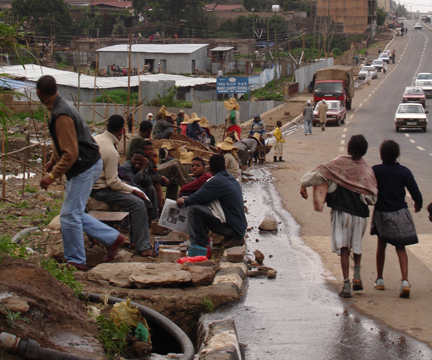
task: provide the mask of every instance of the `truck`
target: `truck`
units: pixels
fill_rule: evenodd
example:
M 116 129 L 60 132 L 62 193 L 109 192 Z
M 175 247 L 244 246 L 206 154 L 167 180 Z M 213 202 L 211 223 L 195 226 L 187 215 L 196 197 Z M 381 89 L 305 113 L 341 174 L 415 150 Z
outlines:
M 354 91 L 353 68 L 348 66 L 337 65 L 329 67 L 323 68 L 315 72 L 312 82 L 314 85 L 313 95 L 314 93 L 314 102 L 316 103 L 321 100 L 339 100 L 343 102 L 347 110 L 351 110 L 352 103 L 352 99 L 354 96 Z

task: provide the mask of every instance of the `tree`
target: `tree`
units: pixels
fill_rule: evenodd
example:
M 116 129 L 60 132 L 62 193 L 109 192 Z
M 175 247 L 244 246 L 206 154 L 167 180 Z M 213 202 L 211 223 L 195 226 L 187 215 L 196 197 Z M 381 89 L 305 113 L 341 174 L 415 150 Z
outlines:
M 384 24 L 386 19 L 386 15 L 383 9 L 379 8 L 377 10 L 377 25 L 381 26 L 382 25 Z
M 67 6 L 63 0 L 13 0 L 12 5 L 13 13 L 21 19 L 25 18 L 31 21 L 32 26 L 36 34 L 49 38 L 53 34 L 55 34 L 58 42 L 63 42 L 67 40 L 71 37 L 72 24 L 72 19 Z

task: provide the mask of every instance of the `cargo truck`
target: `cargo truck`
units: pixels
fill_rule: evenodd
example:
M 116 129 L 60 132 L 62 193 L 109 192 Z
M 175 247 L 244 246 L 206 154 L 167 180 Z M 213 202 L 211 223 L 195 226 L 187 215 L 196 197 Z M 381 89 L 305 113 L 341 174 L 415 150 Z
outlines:
M 343 102 L 347 110 L 351 110 L 352 103 L 352 99 L 354 96 L 354 88 L 353 71 L 352 67 L 339 65 L 328 67 L 318 70 L 314 75 L 313 80 L 314 88 L 313 92 L 314 96 L 314 102 L 316 103 L 324 99 L 327 100 L 339 100 Z

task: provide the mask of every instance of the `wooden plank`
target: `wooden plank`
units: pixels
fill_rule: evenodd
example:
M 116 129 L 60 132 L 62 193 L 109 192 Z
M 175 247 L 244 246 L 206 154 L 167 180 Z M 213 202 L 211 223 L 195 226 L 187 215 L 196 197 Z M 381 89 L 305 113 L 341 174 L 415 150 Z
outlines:
M 101 211 L 91 211 L 87 214 L 89 215 L 100 221 L 105 222 L 120 222 L 130 214 L 127 212 L 121 212 Z

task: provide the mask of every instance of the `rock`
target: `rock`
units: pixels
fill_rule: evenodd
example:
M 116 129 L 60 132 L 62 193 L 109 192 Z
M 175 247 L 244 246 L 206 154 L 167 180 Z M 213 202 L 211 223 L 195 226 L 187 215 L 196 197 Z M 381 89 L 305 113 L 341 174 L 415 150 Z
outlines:
M 8 135 L 13 135 L 16 133 L 14 131 L 10 130 L 8 131 Z
M 54 191 L 53 195 L 52 193 L 52 198 L 57 199 L 63 199 L 64 197 L 64 191 Z
M 278 229 L 277 225 L 277 221 L 271 218 L 267 217 L 265 217 L 263 221 L 261 223 L 259 227 L 259 230 L 264 231 L 277 231 Z
M 261 251 L 257 250 L 255 250 L 254 253 L 255 257 L 255 261 L 256 261 L 260 264 L 262 264 L 264 260 L 265 257 Z
M 54 230 L 59 230 L 61 229 L 60 220 L 60 215 L 57 215 L 57 216 L 53 218 L 51 222 L 49 223 L 47 227 Z
M 256 261 L 252 261 L 251 264 L 253 266 L 258 267 L 259 265 L 260 264 Z
M 112 262 L 115 263 L 125 263 L 129 262 L 129 261 L 133 255 L 133 254 L 129 252 L 124 250 L 120 250 Z
M 233 247 L 226 250 L 227 256 L 227 260 L 230 262 L 242 262 L 246 253 L 246 247 L 244 244 L 243 246 Z
M 268 272 L 266 271 L 249 271 L 245 274 L 249 277 L 253 277 L 266 276 L 268 275 Z
M 222 244 L 223 240 L 224 237 L 221 235 L 214 233 L 210 231 L 209 234 L 209 238 L 210 236 L 213 240 L 213 245 L 217 245 Z
M 42 202 L 46 202 L 46 200 L 47 200 L 45 196 L 41 195 L 38 195 L 37 197 L 37 201 Z
M 250 100 L 251 101 L 257 101 L 257 98 L 253 96 L 252 96 Z
M 275 270 L 269 270 L 267 273 L 267 277 L 270 278 L 276 278 L 277 271 Z
M 89 198 L 86 204 L 89 211 L 93 210 L 94 211 L 120 211 L 120 207 L 119 209 L 116 205 L 109 204 L 105 202 L 99 201 L 92 198 Z
M 137 341 L 132 346 L 134 351 L 136 352 L 137 356 L 142 357 L 151 353 L 152 347 L 151 343 L 147 342 L 143 342 Z
M 123 281 L 126 285 L 128 280 L 130 284 L 137 287 L 150 286 L 168 287 L 176 284 L 183 284 L 190 283 L 192 279 L 191 273 L 182 269 L 182 264 L 166 263 L 153 264 L 145 263 L 135 263 L 117 263 L 113 264 L 109 263 L 102 263 L 92 269 L 88 272 L 88 281 L 101 280 L 106 280 L 111 282 L 112 278 L 117 283 Z
M 191 273 L 192 278 L 192 282 L 195 287 L 200 286 L 208 286 L 212 284 L 216 271 L 211 267 L 193 266 L 195 265 L 190 264 L 190 266 L 183 267 L 183 269 Z
M 3 299 L 0 303 L 3 307 L 8 309 L 13 312 L 19 312 L 24 313 L 28 312 L 29 308 L 28 302 L 24 299 L 19 297 L 13 296 L 12 297 L 8 297 Z
M 284 114 L 286 115 L 290 115 L 290 112 L 289 111 L 285 111 Z

